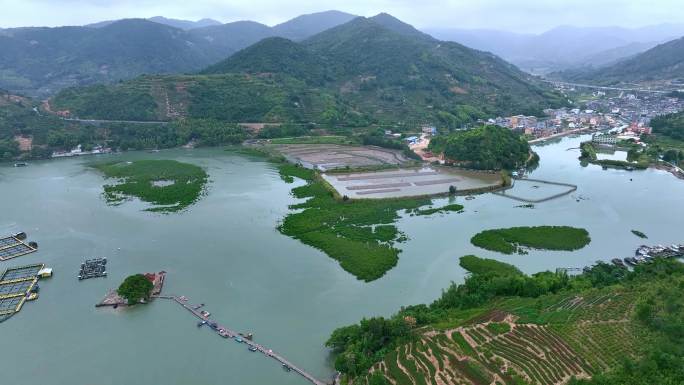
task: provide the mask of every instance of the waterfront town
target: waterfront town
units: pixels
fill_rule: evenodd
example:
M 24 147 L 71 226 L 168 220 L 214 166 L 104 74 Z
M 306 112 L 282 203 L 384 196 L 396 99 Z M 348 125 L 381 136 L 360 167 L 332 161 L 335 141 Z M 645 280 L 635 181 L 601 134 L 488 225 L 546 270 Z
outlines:
M 486 123 L 498 125 L 522 132 L 531 140 L 588 130 L 611 130 L 618 129 L 626 135 L 638 138 L 641 134 L 652 134 L 649 124 L 651 119 L 657 116 L 678 112 L 684 110 L 684 100 L 677 97 L 653 93 L 639 93 L 595 91 L 591 95 L 591 100 L 582 103 L 584 108 L 565 108 L 544 110 L 544 117 L 518 115 L 514 116 L 489 119 Z

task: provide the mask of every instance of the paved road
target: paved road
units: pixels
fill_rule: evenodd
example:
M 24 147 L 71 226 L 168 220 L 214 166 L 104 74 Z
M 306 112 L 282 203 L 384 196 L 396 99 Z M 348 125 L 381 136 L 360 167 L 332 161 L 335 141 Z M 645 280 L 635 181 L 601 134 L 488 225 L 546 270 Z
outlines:
M 546 80 L 542 81 L 553 84 L 557 84 L 576 87 L 588 88 L 604 90 L 613 90 L 622 91 L 641 92 L 663 94 L 669 93 L 669 91 L 653 90 L 652 89 L 636 88 L 613 87 L 607 86 L 600 86 L 588 84 L 574 83 L 558 81 Z

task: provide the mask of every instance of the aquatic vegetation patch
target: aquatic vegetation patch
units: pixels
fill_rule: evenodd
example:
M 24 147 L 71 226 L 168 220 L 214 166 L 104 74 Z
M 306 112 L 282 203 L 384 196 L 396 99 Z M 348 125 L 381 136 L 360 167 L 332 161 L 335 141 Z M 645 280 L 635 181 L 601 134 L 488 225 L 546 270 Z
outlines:
M 380 199 L 352 200 L 336 199 L 334 194 L 314 171 L 284 163 L 278 166 L 282 178 L 287 181 L 294 177 L 306 180 L 307 184 L 293 189 L 292 194 L 297 198 L 308 200 L 291 206 L 292 211 L 285 217 L 278 229 L 282 233 L 320 250 L 339 262 L 342 268 L 360 279 L 368 282 L 380 278 L 397 264 L 399 251 L 394 245 L 406 238 L 396 227 L 395 223 L 399 218 L 399 212 L 406 210 L 414 210 L 431 203 L 431 199 Z
M 522 274 L 520 270 L 514 266 L 509 264 L 492 259 L 481 258 L 473 255 L 467 255 L 460 258 L 459 263 L 460 266 L 472 274 L 485 275 L 498 275 L 502 276 L 509 275 L 520 275 Z
M 113 183 L 104 185 L 104 196 L 108 203 L 117 205 L 133 197 L 156 206 L 146 210 L 148 211 L 168 213 L 180 211 L 197 201 L 201 195 L 208 180 L 208 175 L 201 167 L 172 160 L 141 160 L 130 162 L 115 162 L 96 164 L 92 166 L 99 170 L 108 178 L 117 180 Z
M 649 237 L 644 233 L 640 231 L 636 230 L 631 230 L 632 233 L 640 238 L 641 238 L 645 239 Z
M 459 212 L 463 212 L 464 206 L 457 204 L 450 204 L 444 206 L 435 208 L 419 209 L 414 210 L 414 214 L 422 216 L 428 216 L 437 213 Z
M 534 227 L 516 227 L 504 229 L 497 229 L 482 231 L 471 238 L 471 243 L 476 246 L 492 251 L 500 252 L 506 254 L 520 253 L 525 254 L 527 248 L 549 250 L 557 250 L 572 251 L 580 249 L 587 245 L 591 240 L 588 232 L 584 229 L 576 228 L 565 226 L 538 226 Z

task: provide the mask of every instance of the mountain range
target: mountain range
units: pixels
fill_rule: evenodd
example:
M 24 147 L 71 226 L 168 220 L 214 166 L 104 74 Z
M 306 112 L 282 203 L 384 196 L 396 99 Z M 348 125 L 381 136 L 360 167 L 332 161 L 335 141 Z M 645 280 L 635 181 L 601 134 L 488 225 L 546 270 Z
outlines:
M 523 34 L 494 30 L 478 30 L 433 28 L 424 30 L 442 40 L 456 41 L 469 47 L 494 53 L 523 69 L 533 73 L 542 74 L 569 69 L 592 67 L 599 68 L 643 52 L 660 44 L 684 36 L 684 24 L 663 24 L 633 29 L 617 27 L 583 27 L 561 26 L 540 34 Z
M 197 71 L 267 37 L 280 36 L 294 40 L 301 40 L 352 19 L 353 15 L 335 11 L 329 11 L 301 16 L 273 27 L 249 21 L 242 21 L 224 24 L 206 19 L 194 22 L 157 17 L 150 19 L 129 19 L 110 21 L 79 27 L 36 27 L 5 29 L 0 31 L 0 87 L 18 93 L 41 97 L 48 96 L 66 87 L 99 83 L 108 83 L 132 78 L 142 74 L 184 73 Z
M 630 58 L 622 60 L 604 68 L 590 69 L 569 70 L 552 74 L 553 77 L 576 82 L 609 85 L 613 85 L 621 83 L 631 83 L 666 82 L 673 81 L 679 84 L 684 84 L 684 37 L 659 45 L 647 51 Z
M 209 118 L 233 122 L 289 122 L 321 124 L 327 126 L 366 126 L 370 124 L 417 125 L 428 122 L 439 122 L 443 127 L 455 128 L 492 115 L 517 113 L 540 114 L 543 108 L 562 105 L 564 100 L 537 79 L 492 54 L 471 49 L 457 43 L 440 41 L 387 14 L 380 14 L 370 18 L 358 17 L 299 42 L 279 37 L 264 39 L 205 69 L 199 75 L 145 76 L 108 87 L 100 86 L 64 90 L 51 100 L 53 109 L 68 110 L 74 115 L 84 118 L 135 120 L 168 120 L 180 117 Z

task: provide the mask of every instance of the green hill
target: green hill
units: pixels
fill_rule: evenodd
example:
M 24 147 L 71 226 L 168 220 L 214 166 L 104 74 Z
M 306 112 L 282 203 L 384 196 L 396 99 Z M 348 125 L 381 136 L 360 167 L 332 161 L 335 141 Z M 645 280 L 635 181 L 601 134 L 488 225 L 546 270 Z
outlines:
M 387 15 L 380 15 L 375 18 L 357 18 L 343 25 L 328 30 L 300 43 L 280 38 L 266 39 L 205 70 L 201 75 L 142 77 L 103 89 L 79 89 L 65 91 L 54 98 L 54 105 L 84 118 L 100 118 L 113 115 L 100 110 L 102 95 L 126 94 L 123 90 L 132 90 L 150 95 L 157 105 L 147 108 L 158 119 L 167 120 L 181 116 L 222 119 L 241 122 L 248 121 L 314 123 L 328 126 L 333 125 L 363 126 L 373 123 L 416 127 L 419 123 L 434 122 L 446 127 L 455 128 L 485 116 L 518 113 L 541 113 L 541 108 L 562 105 L 561 97 L 531 77 L 493 55 L 469 49 L 456 43 L 440 42 Z M 116 108 L 116 115 L 126 114 L 126 109 Z
M 238 52 L 227 59 L 209 67 L 201 72 L 205 74 L 214 74 L 237 73 L 261 74 L 272 73 L 286 74 L 295 78 L 303 80 L 313 85 L 317 84 L 322 85 L 332 74 L 328 72 L 327 64 L 322 58 L 311 52 L 301 45 L 285 38 L 274 37 L 265 39 L 249 47 Z
M 0 74 L 0 87 L 35 95 L 47 95 L 67 86 L 117 81 L 146 73 L 171 73 L 197 70 L 220 58 L 207 50 L 207 43 L 179 29 L 146 20 L 130 19 L 115 22 L 101 28 L 75 27 L 45 28 L 26 28 L 7 30 L 0 37 Z
M 651 265 L 639 266 L 631 272 L 601 262 L 583 275 L 570 277 L 562 273 L 543 272 L 528 277 L 505 263 L 468 256 L 464 267 L 475 267 L 462 285 L 452 284 L 433 304 L 407 306 L 390 318 L 374 317 L 334 331 L 326 344 L 335 352 L 335 368 L 342 372 L 342 384 L 393 385 L 461 384 L 536 385 L 572 384 L 619 385 L 681 384 L 684 380 L 684 334 L 682 330 L 684 319 L 684 300 L 680 293 L 684 283 L 684 265 L 679 261 L 661 260 Z M 480 268 L 486 265 L 495 272 Z
M 83 27 L 33 28 L 15 28 L 0 30 L 0 86 L 13 92 L 33 96 L 49 96 L 66 87 L 103 83 L 110 83 L 133 78 L 142 74 L 174 74 L 196 72 L 268 37 L 279 36 L 296 40 L 301 40 L 327 29 L 350 20 L 354 16 L 334 11 L 301 16 L 274 27 L 250 21 L 241 21 L 218 25 L 209 19 L 196 22 L 160 18 L 144 19 L 127 19 L 102 22 Z
M 684 79 L 684 37 L 657 46 L 647 51 L 625 60 L 616 63 L 610 66 L 594 70 L 566 71 L 556 75 L 570 81 L 581 82 L 586 82 L 609 85 L 628 82 L 646 82 L 679 79 Z
M 663 135 L 679 141 L 684 141 L 684 112 L 680 112 L 678 113 L 665 115 L 656 117 L 652 119 L 651 124 L 653 131 L 656 135 Z
M 525 165 L 531 151 L 528 143 L 519 135 L 508 129 L 497 126 L 485 126 L 465 131 L 458 131 L 448 136 L 442 135 L 431 140 L 429 147 L 432 152 L 443 154 L 450 161 L 471 168 L 493 170 L 507 169 L 511 170 Z

